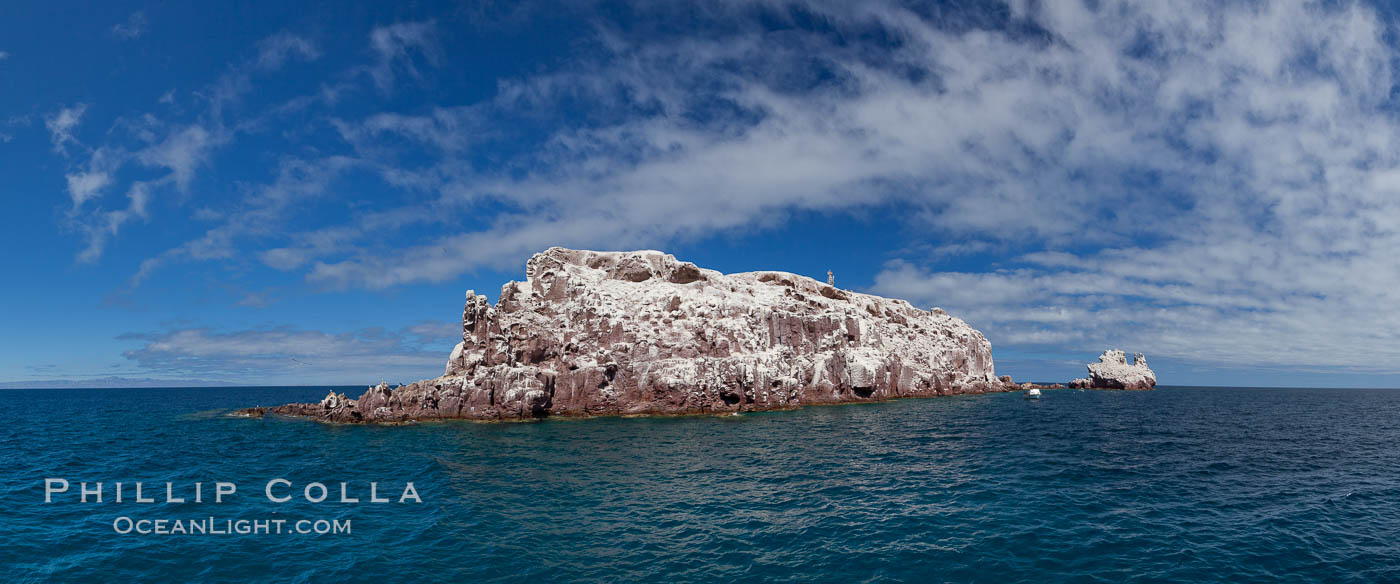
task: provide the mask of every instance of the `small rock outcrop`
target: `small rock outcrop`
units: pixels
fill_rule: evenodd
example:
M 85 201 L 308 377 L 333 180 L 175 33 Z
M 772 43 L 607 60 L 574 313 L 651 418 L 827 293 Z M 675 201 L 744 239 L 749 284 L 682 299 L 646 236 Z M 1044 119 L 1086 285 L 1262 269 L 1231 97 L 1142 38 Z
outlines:
M 1135 354 L 1133 364 L 1127 364 L 1125 353 L 1121 350 L 1111 349 L 1101 354 L 1097 363 L 1091 363 L 1086 366 L 1091 376 L 1072 380 L 1069 384 L 1069 388 L 1094 389 L 1112 389 L 1145 390 L 1153 389 L 1156 384 L 1155 373 L 1148 367 L 1145 357 L 1140 353 Z
M 243 415 L 288 414 L 335 422 L 390 422 L 458 418 L 486 420 L 573 416 L 710 413 L 794 408 L 802 405 L 1014 390 L 1018 386 L 995 376 L 990 344 L 980 332 L 938 308 L 924 312 L 905 301 L 842 290 L 807 277 L 776 271 L 721 274 L 657 251 L 598 252 L 555 248 L 534 255 L 526 264 L 526 281 L 505 283 L 495 304 L 468 290 L 463 315 L 462 342 L 453 347 L 443 376 L 394 388 L 380 383 L 356 400 L 333 393 L 318 403 L 243 410 Z

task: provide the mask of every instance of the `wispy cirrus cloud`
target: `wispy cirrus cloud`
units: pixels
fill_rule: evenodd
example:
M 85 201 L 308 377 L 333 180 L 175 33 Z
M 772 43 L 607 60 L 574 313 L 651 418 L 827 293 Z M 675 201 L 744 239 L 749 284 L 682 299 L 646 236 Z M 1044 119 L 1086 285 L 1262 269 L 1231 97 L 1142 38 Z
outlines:
M 290 60 L 313 61 L 319 59 L 322 55 L 320 49 L 309 39 L 283 31 L 262 40 L 258 45 L 257 55 L 248 68 L 260 71 L 274 71 L 281 68 Z
M 33 118 L 29 115 L 12 115 L 5 119 L 0 121 L 0 143 L 9 143 L 14 137 L 12 133 L 15 129 L 27 127 L 31 125 Z
M 832 46 L 823 33 L 776 35 L 746 31 L 729 38 L 652 44 L 615 37 L 594 67 L 505 84 L 491 111 L 541 111 L 578 99 L 605 111 L 632 111 L 619 119 L 562 125 L 517 171 L 442 180 L 441 189 L 455 196 L 502 202 L 521 211 L 497 215 L 489 225 L 391 252 L 312 263 L 307 279 L 328 285 L 378 287 L 446 280 L 476 266 L 515 261 L 546 245 L 652 245 L 754 224 L 789 209 L 843 209 L 890 202 L 910 210 L 913 220 L 969 249 L 1018 249 L 1003 271 L 942 273 L 916 256 L 892 265 L 877 279 L 873 290 L 952 308 L 1009 346 L 1094 348 L 1106 343 L 1138 346 L 1159 354 L 1214 364 L 1324 365 L 1393 373 L 1400 355 L 1373 348 L 1393 345 L 1397 322 L 1366 307 L 1397 305 L 1400 282 L 1385 275 L 1397 240 L 1397 120 L 1387 105 L 1397 50 L 1385 41 L 1387 26 L 1368 5 L 1197 3 L 1183 10 L 1138 3 L 1011 5 L 1007 29 L 949 28 L 895 4 L 805 6 L 839 31 L 879 30 L 899 48 L 876 55 Z M 422 117 L 395 124 L 452 163 L 447 141 L 421 133 L 434 120 Z M 365 136 L 373 121 L 346 135 Z
M 1095 162 L 1119 173 L 1144 177 L 1139 190 L 1169 204 L 1152 207 L 1068 208 L 1082 215 L 1061 225 L 1118 236 L 1088 250 L 1050 244 L 985 273 L 943 272 L 917 265 L 918 258 L 892 264 L 878 277 L 874 290 L 943 306 L 990 330 L 988 338 L 1014 346 L 1091 348 L 1125 344 L 1200 364 L 1291 367 L 1332 366 L 1368 373 L 1400 373 L 1400 354 L 1392 349 L 1400 320 L 1376 307 L 1400 303 L 1388 250 L 1400 243 L 1395 226 L 1400 210 L 1393 178 L 1400 167 L 1400 147 L 1390 133 L 1398 124 L 1388 105 L 1396 49 L 1385 42 L 1386 24 L 1366 5 L 1266 4 L 1169 13 L 1149 6 L 1116 6 L 1122 21 L 1085 10 L 1024 9 L 1024 15 L 1102 61 L 1082 89 L 1079 112 L 1098 105 L 1093 92 L 1131 98 L 1123 113 L 1133 137 L 1122 146 L 1147 157 L 1129 166 L 1109 156 Z M 1144 58 L 1138 48 L 1141 38 L 1158 39 Z M 1065 123 L 1065 130 L 1082 134 L 1083 128 Z
M 640 3 L 628 28 L 599 19 L 587 50 L 555 68 L 500 80 L 495 95 L 472 103 L 389 103 L 444 60 L 437 24 L 405 21 L 370 30 L 365 60 L 293 105 L 339 140 L 309 148 L 290 139 L 274 154 L 278 171 L 268 184 L 251 187 L 207 234 L 143 262 L 136 281 L 169 262 L 254 258 L 322 287 L 375 289 L 452 279 L 480 267 L 514 266 L 548 245 L 653 247 L 779 224 L 798 211 L 849 212 L 881 206 L 900 210 L 889 222 L 929 236 L 877 277 L 872 290 L 950 309 L 988 331 L 997 346 L 1098 348 L 1108 342 L 1199 362 L 1395 368 L 1400 355 L 1373 347 L 1393 345 L 1397 321 L 1376 307 L 1395 306 L 1400 283 L 1392 264 L 1400 216 L 1400 122 L 1389 103 L 1398 56 L 1389 25 L 1370 5 L 1355 3 L 1010 3 L 979 10 L 936 12 L 904 3 L 726 2 L 684 12 L 696 29 L 676 31 L 676 7 Z M 397 200 L 307 228 L 285 228 L 303 205 L 327 196 L 351 172 L 369 173 Z M 190 127 L 171 124 L 145 146 L 143 163 L 168 169 L 167 182 L 187 184 L 209 158 L 157 154 Z M 225 106 L 244 94 L 257 67 L 248 65 L 210 91 L 207 144 L 224 144 L 236 132 L 221 125 Z M 266 42 L 255 64 L 314 58 L 317 52 L 288 38 Z M 386 100 L 366 110 L 339 111 L 325 95 L 361 87 Z M 118 185 L 83 176 L 76 184 L 75 207 Z M 998 259 L 983 269 L 944 271 L 953 259 L 992 251 Z M 79 143 L 53 133 L 59 150 Z M 90 160 L 74 173 L 104 171 Z
M 400 382 L 413 381 L 445 365 L 447 353 L 460 338 L 460 324 L 424 322 L 397 330 L 371 328 L 337 333 L 287 327 L 226 331 L 204 328 L 181 328 L 149 333 L 128 333 L 121 340 L 139 343 L 138 347 L 125 352 L 124 356 L 144 371 L 166 375 L 246 381 L 273 381 L 284 383 L 311 380 L 322 382 L 364 383 L 368 380 L 388 379 Z
M 130 15 L 126 21 L 114 25 L 110 28 L 110 32 L 118 38 L 125 40 L 133 40 L 141 37 L 147 31 L 148 21 L 143 11 L 137 11 Z
M 279 165 L 276 183 L 258 187 L 244 202 L 244 207 L 201 236 L 142 261 L 136 274 L 131 279 L 130 286 L 138 285 L 157 269 L 172 262 L 223 260 L 232 259 L 240 253 L 239 240 L 251 236 L 263 236 L 278 233 L 289 207 L 323 195 L 332 181 L 356 165 L 357 161 L 349 157 L 331 156 L 323 159 L 308 161 L 289 157 Z
M 407 74 L 416 79 L 422 78 L 416 61 L 420 60 L 429 65 L 436 65 L 442 56 L 436 38 L 436 27 L 434 22 L 401 22 L 373 28 L 369 36 L 370 46 L 375 55 L 375 63 L 367 70 L 378 89 L 387 92 L 392 88 L 399 74 Z
M 282 32 L 258 42 L 252 57 L 233 66 L 201 93 L 204 107 L 191 119 L 175 120 L 149 113 L 117 120 L 106 134 L 106 143 L 90 148 L 73 135 L 88 109 L 88 103 L 60 108 L 44 120 L 55 150 L 68 158 L 70 167 L 65 177 L 72 205 L 67 226 L 83 235 L 86 244 L 75 259 L 80 263 L 93 263 L 101 257 L 108 241 L 133 219 L 149 219 L 150 202 L 160 189 L 171 188 L 187 193 L 199 170 L 208 166 L 214 151 L 232 141 L 242 121 L 229 122 L 225 109 L 251 90 L 254 76 L 275 71 L 291 60 L 313 61 L 321 55 L 312 41 Z M 122 170 L 132 166 L 164 173 L 154 178 L 120 180 Z M 125 207 L 105 208 L 100 204 L 107 192 L 115 188 L 126 195 Z M 140 28 L 123 29 L 129 39 L 144 31 L 144 16 L 138 12 L 125 25 L 141 24 Z M 162 97 L 161 103 L 168 105 L 174 100 Z
M 80 144 L 73 135 L 73 131 L 81 121 L 87 109 L 87 104 L 77 104 L 73 106 L 62 107 L 45 119 L 45 127 L 49 130 L 54 150 L 61 154 L 67 155 L 67 147 L 71 144 Z

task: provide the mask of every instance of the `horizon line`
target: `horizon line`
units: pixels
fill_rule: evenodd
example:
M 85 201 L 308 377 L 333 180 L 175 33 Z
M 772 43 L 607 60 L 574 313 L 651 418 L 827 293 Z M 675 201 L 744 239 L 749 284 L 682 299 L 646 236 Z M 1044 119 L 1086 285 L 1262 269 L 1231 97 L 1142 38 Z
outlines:
M 267 388 L 325 388 L 372 387 L 376 384 L 341 384 L 326 383 L 320 384 L 274 385 L 248 384 L 238 384 L 170 386 L 88 387 L 71 386 L 67 387 L 0 387 L 0 391 L 21 390 L 90 390 L 207 389 L 211 390 L 226 389 Z M 1283 386 L 1263 385 L 1255 386 L 1162 384 L 1150 390 L 1139 390 L 1093 389 L 1095 391 L 1154 391 L 1160 389 L 1315 389 L 1325 390 L 1348 389 L 1367 389 L 1400 390 L 1400 386 Z M 1017 389 L 998 393 L 1010 393 L 1021 390 Z M 1028 383 L 1041 385 L 1045 383 L 1032 381 Z M 396 387 L 408 385 L 404 383 L 395 383 Z M 1069 390 L 1073 388 L 1051 388 L 1050 390 L 1064 389 Z M 1 383 L 21 383 L 19 382 L 0 382 Z M 975 394 L 958 394 L 962 395 L 977 395 Z

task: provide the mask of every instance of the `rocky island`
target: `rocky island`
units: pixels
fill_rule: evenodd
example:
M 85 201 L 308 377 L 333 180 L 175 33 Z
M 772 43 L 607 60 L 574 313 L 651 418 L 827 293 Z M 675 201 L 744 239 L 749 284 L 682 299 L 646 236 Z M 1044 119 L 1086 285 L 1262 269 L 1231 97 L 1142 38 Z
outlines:
M 1140 353 L 1135 354 L 1134 361 L 1131 365 L 1127 363 L 1125 354 L 1122 350 L 1110 349 L 1101 354 L 1098 362 L 1088 364 L 1089 377 L 1072 380 L 1069 384 L 1069 388 L 1145 390 L 1153 389 L 1156 384 L 1156 375 L 1148 366 L 1145 357 Z
M 553 248 L 534 255 L 526 264 L 525 281 L 505 283 L 495 304 L 469 290 L 466 295 L 461 342 L 451 351 L 443 376 L 393 388 L 381 383 L 357 398 L 332 393 L 320 402 L 241 410 L 240 415 L 282 414 L 343 423 L 387 423 L 440 419 L 501 420 L 575 416 L 717 413 L 795 408 L 805 405 L 1018 390 L 1009 377 L 996 378 L 990 344 L 982 333 L 940 309 L 921 310 L 904 301 L 854 292 L 780 270 L 722 274 L 657 251 L 603 252 Z

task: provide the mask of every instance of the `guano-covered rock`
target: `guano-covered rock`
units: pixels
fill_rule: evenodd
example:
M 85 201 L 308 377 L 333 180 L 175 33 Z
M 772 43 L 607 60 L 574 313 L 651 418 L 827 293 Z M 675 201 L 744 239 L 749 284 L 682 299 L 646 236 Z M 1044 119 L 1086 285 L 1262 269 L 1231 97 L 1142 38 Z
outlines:
M 572 416 L 710 413 L 793 408 L 802 405 L 1010 390 L 1017 386 L 995 376 L 990 344 L 980 332 L 938 308 L 924 312 L 904 301 L 847 291 L 803 276 L 775 271 L 721 274 L 657 251 L 599 252 L 554 248 L 534 255 L 526 264 L 525 281 L 505 283 L 495 304 L 468 290 L 462 318 L 462 341 L 452 349 L 443 376 L 394 388 L 380 383 L 355 400 L 333 393 L 319 403 L 246 410 L 244 414 L 279 413 L 335 422 L 395 422 L 456 418 L 485 420 Z
M 1135 354 L 1134 361 L 1131 365 L 1127 363 L 1124 350 L 1110 349 L 1101 354 L 1098 362 L 1086 365 L 1091 376 L 1072 380 L 1068 386 L 1074 388 L 1146 390 L 1155 388 L 1156 383 L 1156 375 L 1148 366 L 1145 357 L 1140 353 Z

